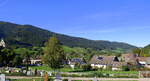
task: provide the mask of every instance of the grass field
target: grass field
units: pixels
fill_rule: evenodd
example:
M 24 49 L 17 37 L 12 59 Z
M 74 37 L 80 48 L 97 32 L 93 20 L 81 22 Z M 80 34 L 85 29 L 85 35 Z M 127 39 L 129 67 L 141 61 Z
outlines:
M 16 79 L 18 80 L 13 79 L 13 80 L 10 81 L 45 81 L 42 79 Z M 136 80 L 114 80 L 117 81 L 138 81 Z M 81 80 L 72 80 L 75 81 L 83 81 Z M 106 80 L 109 81 L 115 81 L 113 80 Z M 107 81 L 105 80 L 100 80 L 103 81 Z M 89 81 L 91 81 L 90 79 Z
M 13 79 L 10 81 L 45 81 L 43 79 L 39 78 L 37 79 Z
M 114 80 L 117 81 L 138 81 L 136 80 Z M 103 81 L 115 81 L 113 80 L 100 80 Z
M 85 71 L 87 72 L 80 70 L 82 69 L 77 69 L 67 68 L 63 68 L 59 70 L 62 72 L 81 72 L 85 73 L 98 72 L 104 73 L 115 74 L 138 74 L 138 71 L 104 71 L 106 70 L 100 71 L 102 70 L 98 71 Z M 30 69 L 35 70 L 35 69 L 40 70 L 49 71 L 53 71 L 50 67 L 46 66 L 34 66 L 30 67 Z
M 47 66 L 33 66 L 28 68 L 31 68 L 29 69 L 36 70 L 34 69 L 47 71 L 52 71 L 54 70 Z M 63 72 L 72 72 L 78 70 L 82 70 L 80 69 L 75 69 L 75 70 L 71 68 L 61 68 L 60 71 Z
M 136 80 L 100 80 L 103 81 L 138 81 Z M 72 80 L 75 81 L 83 81 L 81 80 Z M 91 81 L 93 80 L 88 80 Z
M 139 74 L 139 72 L 137 71 L 96 71 L 98 72 L 110 74 Z M 93 70 L 93 72 L 94 72 L 94 71 Z
M 111 71 L 105 70 L 91 71 L 84 71 L 81 69 L 75 69 L 67 68 L 64 68 L 60 69 L 60 72 L 72 72 L 69 74 L 65 73 L 61 76 L 65 77 L 69 77 L 67 76 L 72 77 L 91 77 L 95 76 L 100 77 L 105 77 L 109 78 L 107 77 L 116 78 L 138 78 L 139 72 L 137 71 Z M 52 71 L 53 72 L 55 70 L 53 70 L 47 66 L 34 66 L 29 68 L 33 70 L 37 69 L 37 70 Z M 70 74 L 73 73 L 77 73 L 77 72 L 80 74 Z

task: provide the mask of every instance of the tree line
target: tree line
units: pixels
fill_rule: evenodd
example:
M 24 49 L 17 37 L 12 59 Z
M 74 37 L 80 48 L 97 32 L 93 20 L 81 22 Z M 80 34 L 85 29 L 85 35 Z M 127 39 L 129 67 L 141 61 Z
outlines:
M 64 62 L 69 59 L 76 58 L 81 58 L 85 60 L 85 61 L 89 61 L 93 55 L 97 54 L 98 55 L 111 55 L 120 56 L 123 52 L 124 54 L 124 49 L 118 48 L 115 50 L 107 50 L 109 49 L 101 50 L 97 50 L 90 48 L 72 47 L 73 48 L 64 45 L 58 40 L 56 36 L 52 36 L 45 44 L 44 47 L 35 47 L 21 48 L 15 47 L 1 48 L 0 51 L 0 58 L 1 66 L 11 66 L 15 67 L 22 66 L 26 66 L 28 69 L 28 65 L 30 64 L 31 57 L 32 59 L 41 58 L 43 62 L 43 63 L 52 67 L 57 68 L 63 67 Z

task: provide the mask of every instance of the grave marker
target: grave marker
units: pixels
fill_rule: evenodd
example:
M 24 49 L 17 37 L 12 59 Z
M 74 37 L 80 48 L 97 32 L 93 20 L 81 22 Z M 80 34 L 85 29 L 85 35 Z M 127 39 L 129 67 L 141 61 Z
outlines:
M 0 81 L 5 81 L 5 77 L 6 79 L 5 74 L 1 74 L 0 77 Z

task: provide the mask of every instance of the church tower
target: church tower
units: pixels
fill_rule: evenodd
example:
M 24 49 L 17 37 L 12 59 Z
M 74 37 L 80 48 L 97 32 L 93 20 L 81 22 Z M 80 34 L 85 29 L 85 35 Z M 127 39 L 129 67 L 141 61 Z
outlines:
M 3 39 L 1 39 L 0 46 L 0 47 L 4 47 L 5 49 L 6 45 Z

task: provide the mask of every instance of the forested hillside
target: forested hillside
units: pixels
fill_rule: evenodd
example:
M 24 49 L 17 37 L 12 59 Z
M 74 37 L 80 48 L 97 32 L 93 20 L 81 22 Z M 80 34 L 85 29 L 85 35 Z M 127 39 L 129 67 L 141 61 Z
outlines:
M 129 50 L 134 48 L 136 47 L 125 43 L 116 42 L 112 42 L 99 40 L 92 40 L 76 37 L 74 37 L 66 35 L 56 33 L 46 30 L 30 25 L 20 25 L 12 23 L 6 22 L 0 22 L 0 38 L 4 38 L 5 42 L 6 40 L 7 46 L 23 47 L 36 46 L 43 46 L 44 44 L 48 39 L 49 38 L 54 35 L 56 35 L 59 40 L 60 40 L 62 44 L 70 47 L 79 47 L 86 48 L 101 49 L 99 50 L 104 49 L 114 49 L 121 48 L 127 50 Z
M 137 48 L 133 50 L 133 53 L 138 54 L 141 56 L 148 57 L 150 56 L 150 45 L 148 45 L 142 48 Z

